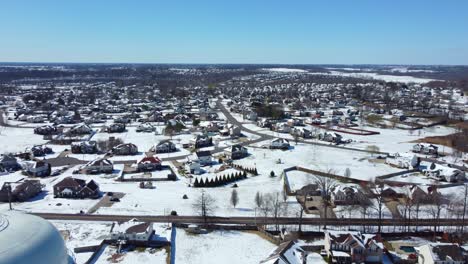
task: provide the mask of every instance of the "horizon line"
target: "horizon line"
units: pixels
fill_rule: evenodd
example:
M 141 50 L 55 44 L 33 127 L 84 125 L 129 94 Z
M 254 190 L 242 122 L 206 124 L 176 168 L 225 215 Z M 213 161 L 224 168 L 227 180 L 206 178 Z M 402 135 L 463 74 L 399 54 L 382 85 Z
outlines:
M 45 61 L 41 62 L 37 61 L 18 61 L 14 62 L 10 61 L 0 61 L 0 65 L 7 64 L 70 64 L 68 65 L 76 64 L 80 64 L 84 65 L 88 64 L 111 65 L 252 65 L 250 66 L 259 65 L 269 65 L 276 66 L 274 65 L 297 66 L 331 66 L 335 65 L 358 66 L 433 66 L 456 67 L 468 67 L 468 64 L 398 64 L 392 63 L 388 64 L 382 63 L 383 64 L 371 63 L 233 63 L 225 62 L 215 63 L 199 62 L 195 63 L 185 62 L 187 63 L 181 62 L 178 63 L 174 62 L 69 62 Z

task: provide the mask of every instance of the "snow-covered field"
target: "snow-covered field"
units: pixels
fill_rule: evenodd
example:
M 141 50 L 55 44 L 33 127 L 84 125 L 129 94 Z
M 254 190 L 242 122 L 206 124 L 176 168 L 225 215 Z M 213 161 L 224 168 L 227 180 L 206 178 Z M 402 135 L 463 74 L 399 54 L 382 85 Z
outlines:
M 324 75 L 328 75 L 348 77 L 362 78 L 367 79 L 382 80 L 388 82 L 414 83 L 422 84 L 435 80 L 433 79 L 421 78 L 409 76 L 404 76 L 385 74 L 381 74 L 369 72 L 345 72 L 333 70 L 328 73 L 316 72 L 310 74 Z
M 207 234 L 193 235 L 188 233 L 182 229 L 177 229 L 176 242 L 176 263 L 181 264 L 194 264 L 198 263 L 209 264 L 236 264 L 240 263 L 245 264 L 256 264 L 267 257 L 277 246 L 266 240 L 254 233 L 234 231 L 213 231 Z
M 295 166 L 299 166 L 315 170 L 324 171 L 332 170 L 334 174 L 343 175 L 347 167 L 351 170 L 351 178 L 366 180 L 370 180 L 377 176 L 400 171 L 400 170 L 381 163 L 375 163 L 369 160 L 373 157 L 369 154 L 349 150 L 311 145 L 304 143 L 299 143 L 296 145 L 292 143 L 292 149 L 284 151 L 282 150 L 274 150 L 259 148 L 249 148 L 249 152 L 253 155 L 237 161 L 234 163 L 250 167 L 257 167 L 259 172 L 269 174 L 272 170 L 279 176 L 283 169 Z M 258 144 L 262 145 L 262 141 Z M 266 141 L 263 145 L 267 144 Z
M 46 140 L 43 140 L 43 136 L 34 134 L 33 128 L 24 128 L 6 127 L 0 126 L 0 147 L 1 153 L 12 153 L 24 151 L 26 148 L 31 147 L 35 145 L 42 144 L 46 143 Z

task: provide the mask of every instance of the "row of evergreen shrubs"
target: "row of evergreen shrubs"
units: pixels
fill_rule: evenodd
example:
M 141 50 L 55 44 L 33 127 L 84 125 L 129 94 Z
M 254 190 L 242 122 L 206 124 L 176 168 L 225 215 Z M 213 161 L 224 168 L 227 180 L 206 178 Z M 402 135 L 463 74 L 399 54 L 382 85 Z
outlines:
M 218 176 L 209 180 L 207 179 L 201 179 L 200 182 L 198 178 L 196 178 L 193 187 L 197 188 L 202 187 L 217 187 L 225 185 L 239 180 L 246 179 L 247 177 L 247 173 L 248 172 L 244 171 L 243 172 L 239 172 L 230 174 L 228 175 Z
M 256 167 L 254 168 L 246 168 L 240 165 L 234 164 L 231 166 L 234 168 L 242 171 L 245 172 L 252 174 L 255 176 L 258 176 L 259 175 Z

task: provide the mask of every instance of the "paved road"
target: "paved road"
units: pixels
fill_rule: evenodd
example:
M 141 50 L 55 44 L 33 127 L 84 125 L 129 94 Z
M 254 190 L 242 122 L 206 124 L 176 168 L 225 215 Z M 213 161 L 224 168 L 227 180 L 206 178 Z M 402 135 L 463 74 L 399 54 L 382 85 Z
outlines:
M 152 222 L 201 224 L 206 222 L 204 218 L 199 216 L 172 216 L 150 215 L 110 215 L 88 214 L 63 214 L 41 213 L 31 213 L 49 220 L 70 220 L 93 221 L 127 221 L 135 218 L 143 221 Z M 266 224 L 299 225 L 300 218 L 284 217 L 276 219 L 272 217 L 208 217 L 206 223 L 212 224 L 238 224 L 245 225 Z M 357 226 L 361 225 L 370 226 L 378 226 L 379 219 L 363 219 L 359 218 L 345 219 L 332 219 L 310 218 L 305 218 L 301 221 L 303 225 L 314 225 L 319 226 L 325 224 L 331 226 Z M 428 219 L 412 220 L 408 223 L 406 219 L 382 219 L 381 226 L 405 225 L 418 226 L 434 226 L 435 223 L 439 226 L 460 226 L 464 224 L 461 219 L 438 219 L 440 220 Z M 465 226 L 468 222 L 466 221 Z

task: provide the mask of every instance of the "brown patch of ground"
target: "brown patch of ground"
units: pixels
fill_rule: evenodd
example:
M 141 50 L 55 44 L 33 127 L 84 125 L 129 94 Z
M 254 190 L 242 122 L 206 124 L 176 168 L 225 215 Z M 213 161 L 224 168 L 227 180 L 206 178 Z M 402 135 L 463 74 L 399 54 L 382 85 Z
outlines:
M 468 129 L 461 132 L 443 136 L 435 136 L 422 138 L 415 141 L 413 142 L 422 142 L 426 143 L 442 145 L 464 152 L 468 152 Z

